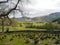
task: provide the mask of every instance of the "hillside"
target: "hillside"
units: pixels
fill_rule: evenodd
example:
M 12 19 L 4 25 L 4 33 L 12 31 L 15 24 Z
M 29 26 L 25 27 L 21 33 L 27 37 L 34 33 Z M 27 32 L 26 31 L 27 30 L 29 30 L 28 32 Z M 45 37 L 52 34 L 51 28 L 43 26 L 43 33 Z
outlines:
M 19 17 L 21 18 L 16 18 L 17 20 L 25 22 L 23 21 L 31 21 L 32 18 L 26 17 Z
M 27 17 L 16 18 L 18 19 L 16 20 L 25 21 L 29 21 L 40 22 L 51 22 L 56 19 L 59 18 L 60 18 L 60 12 L 54 12 L 56 13 L 52 13 L 46 16 L 38 17 L 31 18 Z
M 60 18 L 60 12 L 54 12 L 56 13 L 52 13 L 46 16 L 38 17 L 36 17 L 31 20 L 35 21 L 46 22 L 51 22 L 56 19 L 59 18 Z
M 60 18 L 58 18 L 54 20 L 51 22 L 56 22 L 60 24 Z

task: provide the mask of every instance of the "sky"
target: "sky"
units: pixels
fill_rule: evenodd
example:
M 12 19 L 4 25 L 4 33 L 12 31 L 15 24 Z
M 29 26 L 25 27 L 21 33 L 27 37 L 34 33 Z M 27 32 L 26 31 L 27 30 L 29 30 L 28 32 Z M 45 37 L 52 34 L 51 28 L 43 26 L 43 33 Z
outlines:
M 22 9 L 26 10 L 24 12 L 26 13 L 25 16 L 30 17 L 45 16 L 48 15 L 48 14 L 56 12 L 60 12 L 60 0 L 28 0 L 31 2 L 29 3 L 24 2 L 23 5 L 24 5 Z M 15 13 L 15 17 L 21 17 L 21 15 L 19 11 L 16 15 Z M 13 0 L 13 3 L 15 1 L 16 3 L 16 0 Z M 0 1 L 4 1 L 2 0 L 0 0 Z M 10 5 L 12 5 L 11 2 Z M 26 0 L 22 0 L 24 1 Z M 12 16 L 11 15 L 11 17 L 12 17 Z
M 7 1 L 5 0 L 0 0 L 1 1 Z
M 60 12 L 60 0 L 30 0 L 31 2 L 32 3 L 25 6 L 27 9 L 25 9 L 29 11 L 27 12 L 31 12 L 29 13 L 31 14 L 26 16 L 30 17 L 43 16 L 47 15 L 51 13 L 58 12 Z
M 43 16 L 48 15 L 48 14 L 56 12 L 60 12 L 60 0 L 31 0 L 31 4 L 26 5 L 27 11 L 28 9 L 31 14 L 31 15 L 28 16 L 30 17 Z

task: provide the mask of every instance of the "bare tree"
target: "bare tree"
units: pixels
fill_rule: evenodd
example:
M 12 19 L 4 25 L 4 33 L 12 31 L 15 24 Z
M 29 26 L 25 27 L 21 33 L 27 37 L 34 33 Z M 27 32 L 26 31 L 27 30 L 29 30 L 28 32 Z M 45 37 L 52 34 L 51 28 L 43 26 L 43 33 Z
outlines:
M 9 6 L 2 7 L 5 9 L 3 9 L 1 8 L 0 13 L 0 17 L 2 20 L 2 31 L 4 34 L 4 18 L 8 18 L 9 22 L 10 20 L 10 26 L 12 22 L 10 18 L 9 19 L 9 14 L 15 10 L 19 10 L 17 11 L 21 12 L 22 16 L 23 15 L 23 11 L 21 9 L 17 9 L 17 8 L 19 4 L 19 2 L 23 1 L 21 0 L 17 0 L 17 2 L 13 8 L 9 9 L 7 10 L 9 11 L 3 11 L 7 9 L 6 8 Z M 2 3 L 4 5 L 5 4 L 6 5 L 9 1 L 13 1 L 11 0 L 7 0 L 5 1 L 0 1 L 0 5 L 2 6 Z M 13 2 L 13 4 L 14 4 L 14 3 Z

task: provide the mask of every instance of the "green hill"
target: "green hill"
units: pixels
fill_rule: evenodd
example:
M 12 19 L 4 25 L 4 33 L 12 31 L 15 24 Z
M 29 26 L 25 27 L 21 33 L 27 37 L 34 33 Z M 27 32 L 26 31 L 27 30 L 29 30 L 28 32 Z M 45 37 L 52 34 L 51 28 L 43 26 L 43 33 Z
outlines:
M 56 23 L 60 24 L 60 18 L 58 18 L 52 21 L 53 22 L 58 22 Z

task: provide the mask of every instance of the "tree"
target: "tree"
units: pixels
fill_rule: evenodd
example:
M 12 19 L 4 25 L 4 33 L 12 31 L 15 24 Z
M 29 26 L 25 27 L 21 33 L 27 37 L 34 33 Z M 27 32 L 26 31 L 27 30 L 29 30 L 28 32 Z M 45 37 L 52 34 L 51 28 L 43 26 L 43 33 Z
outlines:
M 4 34 L 4 18 L 7 18 L 10 22 L 10 26 L 12 22 L 10 18 L 9 19 L 9 14 L 14 11 L 17 10 L 20 12 L 21 12 L 22 16 L 23 15 L 23 11 L 21 9 L 17 9 L 18 6 L 20 2 L 24 1 L 22 0 L 16 0 L 18 1 L 14 0 L 17 2 L 16 4 L 12 3 L 14 6 L 11 7 L 13 8 L 9 7 L 8 3 L 11 1 L 14 1 L 12 0 L 8 0 L 4 1 L 0 1 L 0 9 L 1 7 L 0 12 L 0 17 L 2 20 L 2 31 Z M 24 5 L 22 3 L 19 5 Z M 8 10 L 7 11 L 7 9 L 8 9 Z

